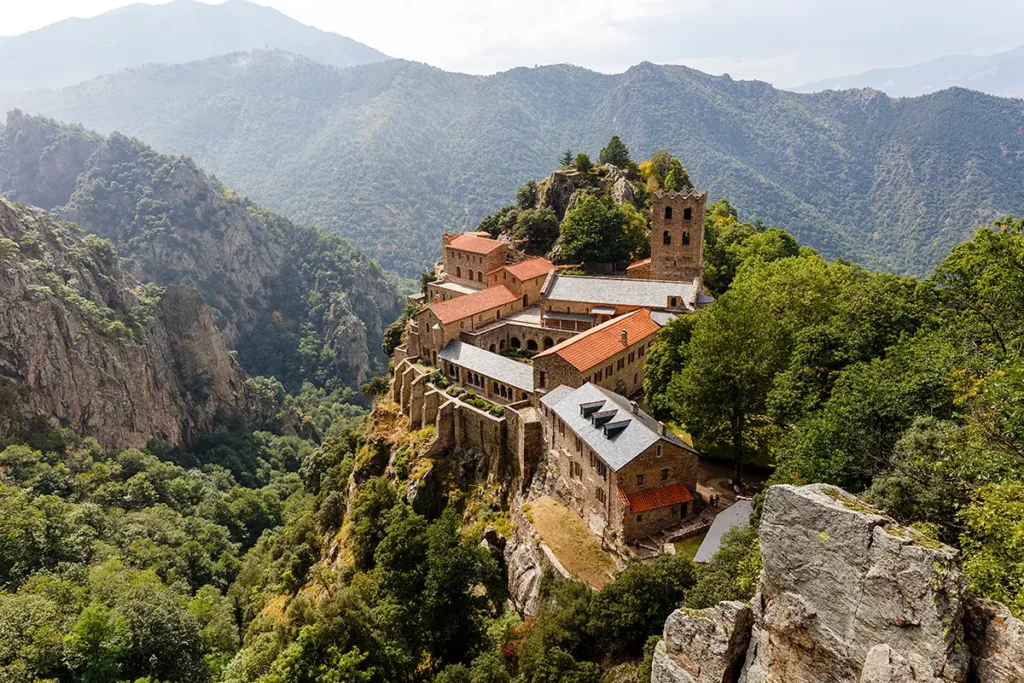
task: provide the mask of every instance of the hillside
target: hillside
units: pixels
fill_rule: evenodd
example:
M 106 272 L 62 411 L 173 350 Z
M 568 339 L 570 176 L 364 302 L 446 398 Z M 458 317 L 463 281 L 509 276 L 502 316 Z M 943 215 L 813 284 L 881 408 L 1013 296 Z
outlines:
M 119 134 L 104 137 L 46 119 L 11 113 L 0 135 L 0 191 L 10 200 L 39 205 L 114 243 L 136 278 L 161 285 L 186 284 L 196 286 L 215 313 L 217 325 L 249 374 L 275 375 L 289 391 L 297 391 L 304 380 L 329 389 L 356 387 L 384 366 L 380 345 L 384 330 L 401 312 L 401 301 L 374 262 L 342 240 L 312 228 L 305 228 L 256 207 L 198 169 L 191 159 L 160 155 L 142 143 Z
M 0 200 L 0 434 L 38 415 L 114 447 L 142 446 L 152 439 L 178 445 L 210 433 L 246 411 L 248 399 L 245 377 L 229 354 L 206 306 L 194 288 L 179 286 L 164 288 L 142 284 L 120 268 L 110 243 L 85 234 L 75 226 L 57 221 L 40 209 Z
M 1024 97 L 1024 46 L 1012 50 L 984 56 L 970 55 L 947 55 L 923 63 L 897 67 L 873 69 L 859 74 L 820 80 L 793 89 L 798 92 L 816 92 L 828 89 L 873 88 L 881 90 L 894 97 L 912 97 L 926 94 L 950 87 L 962 87 L 1004 97 Z
M 89 18 L 70 18 L 25 34 L 0 38 L 0 92 L 8 93 L 46 87 L 61 87 L 106 74 L 149 63 L 182 63 L 241 50 L 272 48 L 284 49 L 325 64 L 342 67 L 387 60 L 389 56 L 349 38 L 302 24 L 274 9 L 242 0 L 231 0 L 217 5 L 191 0 L 175 0 L 165 4 L 135 4 Z
M 486 77 L 460 75 L 397 59 L 342 71 L 278 51 L 262 51 L 173 66 L 156 65 L 108 76 L 62 90 L 1 97 L 0 102 L 105 131 L 121 130 L 169 152 L 189 154 L 233 187 L 294 220 L 319 224 L 348 238 L 395 271 L 414 277 L 436 258 L 440 232 L 474 228 L 481 218 L 507 201 L 524 181 L 546 176 L 566 147 L 595 154 L 612 134 L 619 134 L 638 159 L 666 146 L 685 163 L 696 185 L 709 188 L 712 200 L 726 195 L 749 216 L 782 227 L 829 256 L 844 256 L 869 265 L 909 273 L 924 273 L 978 226 L 1007 213 L 1024 211 L 1023 103 L 954 89 L 910 100 L 894 100 L 873 90 L 802 95 L 776 90 L 765 84 L 709 76 L 685 67 L 643 63 L 622 74 L 604 75 L 566 65 L 514 70 Z

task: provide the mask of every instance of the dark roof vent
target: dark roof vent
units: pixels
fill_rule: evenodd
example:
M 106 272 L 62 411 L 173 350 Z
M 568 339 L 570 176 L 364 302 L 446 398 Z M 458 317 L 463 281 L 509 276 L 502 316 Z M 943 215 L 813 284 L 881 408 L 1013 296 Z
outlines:
M 580 411 L 582 416 L 586 418 L 604 406 L 605 402 L 606 401 L 601 400 L 597 401 L 593 401 L 580 404 Z
M 597 412 L 592 414 L 591 418 L 592 422 L 595 427 L 601 427 L 615 416 L 618 411 L 614 409 L 613 410 Z
M 610 422 L 604 425 L 604 435 L 606 438 L 611 439 L 622 431 L 630 424 L 630 419 L 613 422 Z

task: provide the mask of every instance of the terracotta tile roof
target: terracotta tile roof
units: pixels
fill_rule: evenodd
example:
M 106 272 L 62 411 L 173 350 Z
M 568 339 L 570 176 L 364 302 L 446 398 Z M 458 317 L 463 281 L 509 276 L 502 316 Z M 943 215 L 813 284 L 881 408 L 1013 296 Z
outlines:
M 536 355 L 535 358 L 556 354 L 581 371 L 586 371 L 608 359 L 626 348 L 621 343 L 622 329 L 627 331 L 627 342 L 630 346 L 657 332 L 661 328 L 652 318 L 649 309 L 640 309 L 606 322 L 556 345 Z
M 626 494 L 619 489 L 620 496 L 624 497 L 628 503 L 630 512 L 634 514 L 639 514 L 647 511 L 679 504 L 684 504 L 693 500 L 692 496 L 686 487 L 681 482 L 658 488 L 641 490 Z
M 450 241 L 446 246 L 458 250 L 471 252 L 479 254 L 488 254 L 497 249 L 504 246 L 502 242 L 493 239 L 481 237 L 471 233 L 463 233 Z
M 647 258 L 635 261 L 630 264 L 627 268 L 627 270 L 649 264 L 651 263 L 651 257 L 647 257 Z
M 449 300 L 432 304 L 430 308 L 441 322 L 445 324 L 460 320 L 511 302 L 518 300 L 519 296 L 503 285 L 500 285 Z
M 521 281 L 529 280 L 538 277 L 546 275 L 555 268 L 554 264 L 544 258 L 538 257 L 505 267 L 506 270 Z

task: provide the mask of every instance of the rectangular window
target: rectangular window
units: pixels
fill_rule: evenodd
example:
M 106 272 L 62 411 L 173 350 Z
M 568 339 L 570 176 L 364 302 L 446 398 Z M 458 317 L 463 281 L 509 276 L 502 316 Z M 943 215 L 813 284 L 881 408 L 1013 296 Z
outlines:
M 593 377 L 595 383 L 599 383 L 601 381 L 602 375 L 600 371 L 599 371 L 594 375 L 594 379 Z
M 639 357 L 644 357 L 645 353 L 645 348 L 644 346 L 640 346 L 637 352 Z
M 544 388 L 546 384 L 546 372 L 540 372 L 539 374 L 539 378 L 538 385 L 540 388 Z
M 671 508 L 671 516 L 674 518 L 678 518 L 680 515 L 680 505 L 676 504 L 678 505 L 673 505 Z
M 660 458 L 662 454 L 662 445 L 659 443 L 656 448 L 656 453 L 658 458 L 659 457 Z
M 640 523 L 641 522 L 643 521 L 643 514 L 638 514 L 636 517 L 636 522 Z
M 606 502 L 605 492 L 602 488 L 598 487 L 596 490 L 596 497 L 598 501 L 602 504 Z
M 605 378 L 610 378 L 612 374 L 613 370 L 613 367 L 614 366 L 610 365 L 605 368 Z
M 669 469 L 664 467 L 661 471 L 661 481 L 667 481 L 669 477 Z
M 628 361 L 631 365 L 634 362 L 635 358 L 635 352 L 630 352 L 628 357 Z
M 565 432 L 565 423 L 561 420 L 559 418 L 559 434 L 563 436 L 564 436 Z
M 578 454 L 582 452 L 582 443 L 580 439 L 581 438 L 576 437 L 575 440 L 575 448 Z
M 637 487 L 642 488 L 644 485 L 645 479 L 645 475 L 643 474 L 639 474 L 637 475 L 636 476 L 636 483 Z
M 617 368 L 618 370 L 622 370 L 624 368 L 625 360 L 626 359 L 620 358 L 617 363 Z
M 597 471 L 599 475 L 603 479 L 607 479 L 607 469 L 606 465 L 602 462 L 598 461 L 597 464 Z

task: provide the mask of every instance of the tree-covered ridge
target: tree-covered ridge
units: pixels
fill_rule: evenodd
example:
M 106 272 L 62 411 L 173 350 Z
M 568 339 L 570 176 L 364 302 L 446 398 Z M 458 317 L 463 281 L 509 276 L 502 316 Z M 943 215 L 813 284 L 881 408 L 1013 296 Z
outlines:
M 352 240 L 390 269 L 412 277 L 435 260 L 440 233 L 471 229 L 506 201 L 527 179 L 543 177 L 566 148 L 596 158 L 614 133 L 638 160 L 666 147 L 681 159 L 699 186 L 710 190 L 712 200 L 729 196 L 754 217 L 782 227 L 822 253 L 904 273 L 925 274 L 976 227 L 1006 214 L 1024 212 L 1020 129 L 1024 123 L 1024 104 L 955 88 L 915 99 L 895 100 L 873 90 L 803 95 L 776 90 L 765 84 L 709 76 L 685 67 L 639 64 L 622 74 L 604 75 L 565 65 L 513 70 L 484 78 L 449 73 L 400 59 L 341 71 L 278 52 L 255 52 L 175 66 L 147 66 L 64 89 L 2 98 L 3 106 L 19 106 L 106 131 L 117 129 L 143 138 L 158 148 L 190 155 L 231 185 L 295 220 L 319 224 Z
M 218 325 L 250 374 L 275 375 L 289 391 L 296 391 L 305 382 L 331 390 L 356 387 L 382 368 L 385 360 L 378 350 L 385 327 L 401 313 L 400 300 L 376 264 L 344 240 L 316 229 L 299 226 L 254 205 L 197 168 L 191 159 L 158 154 L 141 142 L 116 133 L 105 139 L 77 128 L 12 111 L 0 138 L 0 165 L 8 169 L 0 180 L 0 190 L 12 198 L 43 202 L 57 214 L 113 241 L 131 269 L 142 279 L 161 284 L 181 283 L 195 285 L 217 314 Z
M 976 232 L 974 238 L 954 248 L 930 278 L 921 281 L 870 271 L 844 261 L 828 262 L 809 249 L 735 251 L 734 278 L 710 309 L 676 319 L 662 330 L 645 363 L 647 404 L 661 417 L 678 421 L 693 434 L 697 447 L 735 462 L 738 479 L 746 462 L 773 468 L 770 483 L 830 483 L 864 495 L 903 524 L 910 524 L 962 549 L 969 590 L 1005 603 L 1016 615 L 1024 614 L 1024 553 L 1019 502 L 1024 491 L 1024 299 L 1024 220 L 1009 218 Z M 754 232 L 740 244 L 783 242 L 768 231 Z M 707 222 L 729 214 L 714 206 Z

